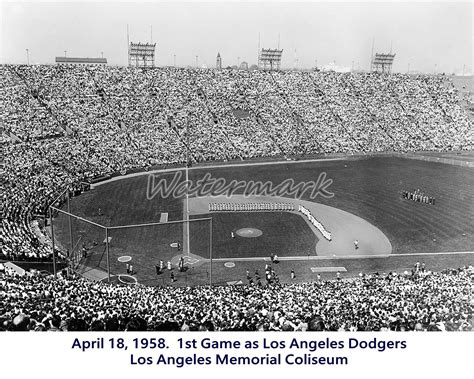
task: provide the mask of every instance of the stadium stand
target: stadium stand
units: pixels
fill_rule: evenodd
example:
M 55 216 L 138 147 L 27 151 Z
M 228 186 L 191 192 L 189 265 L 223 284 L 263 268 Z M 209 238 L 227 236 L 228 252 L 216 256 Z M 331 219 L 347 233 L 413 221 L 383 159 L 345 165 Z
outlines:
M 114 285 L 90 282 L 82 278 L 48 277 L 31 274 L 21 276 L 6 267 L 0 274 L 0 330 L 70 331 L 165 330 L 171 331 L 206 330 L 251 331 L 390 331 L 465 331 L 472 330 L 473 309 L 471 296 L 474 268 L 467 267 L 440 273 L 425 272 L 405 275 L 364 275 L 351 281 L 343 280 L 264 286 L 258 285 L 181 288 L 166 288 Z
M 167 68 L 143 70 L 131 67 L 20 65 L 0 65 L 2 144 L 4 156 L 2 186 L 2 258 L 11 261 L 51 259 L 51 247 L 40 242 L 31 225 L 35 215 L 44 215 L 49 205 L 66 187 L 73 191 L 81 189 L 81 182 L 116 173 L 159 165 L 184 164 L 187 140 L 193 162 L 268 157 L 289 157 L 315 154 L 426 151 L 472 150 L 474 146 L 474 129 L 449 78 L 443 75 L 431 76 L 387 75 L 371 73 L 345 74 L 330 72 L 271 72 L 224 70 L 220 71 Z M 42 288 L 51 295 L 54 291 L 67 292 L 72 283 L 64 279 L 56 283 L 36 277 L 17 278 L 4 273 L 3 282 L 9 290 L 1 294 L 6 299 L 15 293 L 26 301 L 43 297 Z M 259 328 L 267 325 L 246 317 L 237 317 L 242 312 L 230 306 L 226 322 L 215 321 L 224 314 L 191 319 L 203 325 L 209 318 L 214 328 L 229 329 L 242 327 Z M 107 304 L 107 293 L 134 291 L 157 291 L 144 288 L 113 287 L 76 280 L 83 292 L 102 293 L 103 302 Z M 207 296 L 214 291 L 222 291 L 232 297 L 239 296 L 240 291 L 258 291 L 252 288 L 243 288 L 232 294 L 231 289 L 197 290 L 196 294 Z M 471 270 L 460 270 L 460 275 L 444 274 L 448 278 L 464 278 Z M 290 322 L 306 320 L 308 312 L 302 312 Z M 186 300 L 194 290 L 177 290 Z M 296 294 L 295 288 L 289 285 L 281 290 Z M 171 290 L 163 290 L 163 305 Z M 299 289 L 306 290 L 318 284 L 306 284 Z M 45 315 L 30 315 L 31 319 L 40 320 Z M 329 328 L 342 327 L 325 320 Z M 428 284 L 440 277 L 433 275 L 427 279 Z M 93 317 L 86 320 L 87 328 L 93 322 Z M 44 296 L 54 304 L 54 297 Z M 236 117 L 236 112 L 244 115 L 249 117 Z M 84 295 L 72 294 L 78 300 Z M 414 285 L 415 290 L 427 287 Z M 328 284 L 329 288 L 341 284 Z M 280 296 L 271 292 L 269 296 Z

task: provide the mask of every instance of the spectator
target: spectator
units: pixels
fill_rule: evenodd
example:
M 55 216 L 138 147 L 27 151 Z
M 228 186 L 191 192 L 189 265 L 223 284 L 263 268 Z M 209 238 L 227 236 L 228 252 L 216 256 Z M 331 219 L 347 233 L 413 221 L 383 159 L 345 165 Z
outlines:
M 116 285 L 102 282 L 92 282 L 80 277 L 62 278 L 45 277 L 27 273 L 23 278 L 10 269 L 0 274 L 0 317 L 6 330 L 179 330 L 183 328 L 193 330 L 335 330 L 424 330 L 472 330 L 474 312 L 472 294 L 474 266 L 436 273 L 427 271 L 421 275 L 407 275 L 392 273 L 385 275 L 363 275 L 357 279 L 321 280 L 311 283 L 272 284 L 263 286 L 251 285 L 184 288 Z

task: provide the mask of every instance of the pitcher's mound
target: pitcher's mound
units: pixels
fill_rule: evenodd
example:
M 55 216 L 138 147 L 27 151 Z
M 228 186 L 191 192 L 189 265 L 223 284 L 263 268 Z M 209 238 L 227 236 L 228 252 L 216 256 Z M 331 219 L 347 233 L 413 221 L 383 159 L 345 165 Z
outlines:
M 262 235 L 264 233 L 260 230 L 255 228 L 243 228 L 236 231 L 236 234 L 242 237 L 251 238 L 258 237 Z

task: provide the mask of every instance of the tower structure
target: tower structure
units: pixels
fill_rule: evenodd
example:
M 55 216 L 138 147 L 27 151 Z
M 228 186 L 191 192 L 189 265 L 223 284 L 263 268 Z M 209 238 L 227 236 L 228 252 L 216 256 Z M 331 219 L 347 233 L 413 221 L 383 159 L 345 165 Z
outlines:
M 218 52 L 216 60 L 216 69 L 221 70 L 222 68 L 222 59 L 219 52 Z
M 135 66 L 144 68 L 151 67 L 155 67 L 155 51 L 156 43 L 152 44 L 146 43 L 137 43 L 131 42 L 129 46 L 129 66 L 135 65 Z
M 384 54 L 376 53 L 372 61 L 372 71 L 374 72 L 386 73 L 390 74 L 395 56 L 396 55 L 391 53 L 387 54 Z
M 259 69 L 270 71 L 280 70 L 281 60 L 283 49 L 264 49 L 262 48 L 259 54 L 258 59 L 258 63 Z

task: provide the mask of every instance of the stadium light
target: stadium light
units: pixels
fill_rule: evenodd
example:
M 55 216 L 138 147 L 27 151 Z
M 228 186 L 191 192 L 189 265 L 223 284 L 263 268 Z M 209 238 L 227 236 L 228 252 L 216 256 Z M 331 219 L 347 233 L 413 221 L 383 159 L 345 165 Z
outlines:
M 372 71 L 386 73 L 390 73 L 392 68 L 393 63 L 395 56 L 395 54 L 382 54 L 376 53 L 375 56 L 372 61 Z
M 262 49 L 259 54 L 258 59 L 258 65 L 260 69 L 273 71 L 274 70 L 280 70 L 281 63 L 281 59 L 283 50 L 277 49 Z
M 129 46 L 129 67 L 134 63 L 138 67 L 155 67 L 155 53 L 156 43 L 137 43 L 131 42 Z

